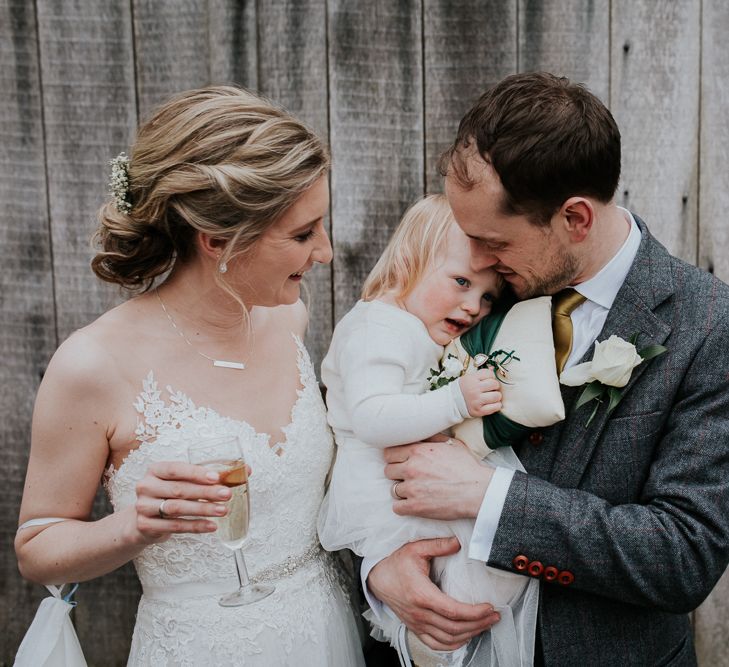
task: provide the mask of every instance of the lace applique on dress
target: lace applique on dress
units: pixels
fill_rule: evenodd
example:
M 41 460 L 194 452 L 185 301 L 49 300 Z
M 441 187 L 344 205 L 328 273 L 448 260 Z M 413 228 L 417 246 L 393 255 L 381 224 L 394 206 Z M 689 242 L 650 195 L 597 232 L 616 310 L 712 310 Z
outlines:
M 245 552 L 251 578 L 268 577 L 276 587 L 275 594 L 253 605 L 224 609 L 217 604 L 219 593 L 205 593 L 206 588 L 236 579 L 233 555 L 212 535 L 179 534 L 144 549 L 133 562 L 145 592 L 139 606 L 129 665 L 249 665 L 270 667 L 280 665 L 363 665 L 355 623 L 331 557 L 317 548 L 316 520 L 334 447 L 313 367 L 300 338 L 295 337 L 301 387 L 291 412 L 291 422 L 283 429 L 282 456 L 269 443 L 269 436 L 255 431 L 248 423 L 220 415 L 212 409 L 197 406 L 183 393 L 168 387 L 162 392 L 150 370 L 133 405 L 140 416 L 136 434 L 139 446 L 130 452 L 118 469 L 109 469 L 106 487 L 116 512 L 136 502 L 136 485 L 152 461 L 185 460 L 188 444 L 203 436 L 238 434 L 253 473 L 250 479 L 251 521 Z

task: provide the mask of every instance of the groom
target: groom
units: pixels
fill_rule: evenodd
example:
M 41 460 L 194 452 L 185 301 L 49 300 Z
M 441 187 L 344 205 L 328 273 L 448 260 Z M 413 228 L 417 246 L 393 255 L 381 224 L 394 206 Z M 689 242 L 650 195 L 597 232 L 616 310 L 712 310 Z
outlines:
M 592 359 L 596 341 L 637 336 L 637 349 L 660 344 L 668 351 L 635 367 L 620 392 L 622 399 L 611 413 L 606 402 L 576 406 L 584 387 L 562 387 L 567 419 L 552 427 L 531 433 L 516 450 L 528 473 L 489 468 L 474 461 L 465 450 L 439 443 L 420 443 L 386 450 L 386 475 L 399 483 L 396 513 L 444 519 L 477 519 L 469 555 L 497 568 L 541 580 L 535 663 L 562 667 L 589 665 L 696 665 L 688 614 L 709 594 L 729 562 L 729 288 L 714 277 L 672 256 L 651 235 L 644 221 L 614 203 L 620 170 L 620 134 L 608 109 L 584 88 L 543 72 L 509 76 L 484 94 L 463 119 L 453 146 L 443 159 L 447 195 L 458 223 L 470 238 L 474 271 L 490 266 L 502 274 L 520 299 L 554 294 L 553 303 L 571 302 L 561 316 L 566 370 Z M 392 608 L 431 648 L 450 649 L 491 626 L 499 618 L 488 605 L 469 606 L 446 598 L 427 578 L 429 559 L 459 549 L 454 539 L 410 543 L 381 562 L 362 564 L 369 591 Z

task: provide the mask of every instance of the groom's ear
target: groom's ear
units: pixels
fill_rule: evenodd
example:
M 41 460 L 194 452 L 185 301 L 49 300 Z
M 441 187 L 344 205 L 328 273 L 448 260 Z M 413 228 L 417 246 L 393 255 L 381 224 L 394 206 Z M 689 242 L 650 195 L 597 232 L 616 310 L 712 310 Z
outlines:
M 571 197 L 564 202 L 560 209 L 560 216 L 563 222 L 565 230 L 569 239 L 573 243 L 582 243 L 587 237 L 592 227 L 595 217 L 595 210 L 591 201 L 584 197 Z

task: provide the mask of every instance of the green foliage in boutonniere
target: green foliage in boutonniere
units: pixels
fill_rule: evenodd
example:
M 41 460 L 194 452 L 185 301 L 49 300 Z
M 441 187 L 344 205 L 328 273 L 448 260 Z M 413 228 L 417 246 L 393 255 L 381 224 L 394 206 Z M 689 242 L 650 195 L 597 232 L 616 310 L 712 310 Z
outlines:
M 465 371 L 465 367 L 455 354 L 449 353 L 440 360 L 438 366 L 438 370 L 430 368 L 430 375 L 426 378 L 430 385 L 430 390 L 435 390 L 447 384 L 460 377 Z
M 505 381 L 508 376 L 508 366 L 513 360 L 520 361 L 520 358 L 516 356 L 514 350 L 508 351 L 499 349 L 491 352 L 487 355 L 482 353 L 478 354 L 473 358 L 475 366 L 478 368 L 488 367 L 493 369 L 495 378 L 504 384 L 510 384 Z
M 595 401 L 594 408 L 586 423 L 586 427 L 590 424 L 601 404 L 606 401 L 608 415 L 616 408 L 623 396 L 623 389 L 630 379 L 633 369 L 640 364 L 664 353 L 668 349 L 661 345 L 651 345 L 638 350 L 636 345 L 639 334 L 635 333 L 627 341 L 615 335 L 610 336 L 606 341 L 595 343 L 595 351 L 592 360 L 565 370 L 560 377 L 560 383 L 569 386 L 586 385 L 576 404 L 576 410 L 590 401 Z
M 462 376 L 468 366 L 468 362 L 464 365 L 456 355 L 449 353 L 439 361 L 439 369 L 430 369 L 430 375 L 426 378 L 430 385 L 430 390 L 435 390 Z M 476 368 L 489 367 L 493 369 L 496 379 L 506 384 L 505 379 L 508 373 L 507 366 L 513 360 L 520 361 L 513 351 L 495 350 L 489 354 L 479 353 L 472 358 Z

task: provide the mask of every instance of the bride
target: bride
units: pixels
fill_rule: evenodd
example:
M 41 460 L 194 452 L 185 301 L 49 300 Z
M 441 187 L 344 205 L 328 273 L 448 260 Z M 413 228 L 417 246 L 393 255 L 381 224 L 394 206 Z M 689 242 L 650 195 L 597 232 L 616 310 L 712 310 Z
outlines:
M 81 581 L 102 575 L 132 559 L 143 587 L 129 659 L 129 665 L 364 665 L 355 622 L 337 567 L 316 541 L 316 518 L 334 448 L 312 366 L 302 342 L 308 314 L 299 299 L 302 276 L 316 263 L 330 263 L 332 250 L 323 222 L 328 206 L 328 155 L 322 143 L 300 122 L 256 95 L 233 87 L 215 87 L 182 93 L 161 107 L 140 129 L 129 160 L 123 155 L 111 162 L 113 199 L 100 210 L 100 249 L 91 266 L 99 277 L 138 294 L 74 334 L 56 351 L 39 390 L 34 414 L 31 452 L 15 547 L 23 577 L 41 583 Z M 219 607 L 220 593 L 237 589 L 234 558 L 216 537 L 213 518 L 226 512 L 230 491 L 207 469 L 187 463 L 187 445 L 210 435 L 239 435 L 250 467 L 251 523 L 245 555 L 252 580 L 273 583 L 276 592 L 251 606 Z M 95 492 L 102 476 L 115 513 L 96 521 L 89 520 Z

